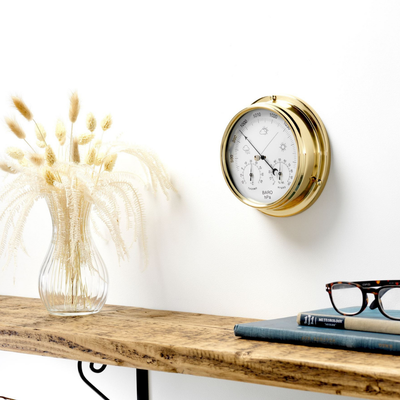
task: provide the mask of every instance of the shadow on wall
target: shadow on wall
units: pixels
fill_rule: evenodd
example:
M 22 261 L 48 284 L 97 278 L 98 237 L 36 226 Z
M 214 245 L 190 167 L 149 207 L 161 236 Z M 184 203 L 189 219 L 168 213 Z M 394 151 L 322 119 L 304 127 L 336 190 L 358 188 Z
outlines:
M 330 174 L 326 185 L 321 195 L 313 205 L 305 211 L 297 215 L 284 218 L 272 218 L 266 215 L 264 216 L 269 219 L 268 223 L 274 225 L 276 232 L 282 234 L 286 240 L 298 245 L 316 246 L 329 240 L 331 232 L 333 232 L 336 225 L 340 223 L 340 211 L 342 204 L 342 200 L 339 183 L 339 179 L 331 164 Z

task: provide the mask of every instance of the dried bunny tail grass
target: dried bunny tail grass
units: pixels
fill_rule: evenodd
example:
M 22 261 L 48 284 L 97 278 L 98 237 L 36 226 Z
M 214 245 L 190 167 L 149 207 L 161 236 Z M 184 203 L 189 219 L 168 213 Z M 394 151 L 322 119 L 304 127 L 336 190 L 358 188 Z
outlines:
M 51 166 L 57 161 L 56 156 L 52 148 L 48 144 L 45 149 L 45 159 L 48 165 Z
M 88 165 L 93 165 L 95 163 L 96 157 L 96 150 L 95 148 L 91 148 L 87 155 L 85 159 L 85 163 Z
M 12 96 L 12 100 L 14 104 L 14 105 L 21 114 L 22 115 L 29 121 L 33 119 L 33 115 L 25 103 L 22 99 L 16 96 Z
M 28 167 L 29 165 L 28 160 L 24 157 L 18 160 L 18 161 L 20 165 L 24 167 Z
M 104 161 L 104 170 L 108 172 L 111 172 L 113 169 L 115 165 L 117 157 L 117 156 L 116 152 L 115 154 L 108 155 Z
M 72 161 L 76 163 L 80 163 L 79 145 L 78 140 L 75 136 L 73 139 L 72 152 Z
M 95 136 L 95 134 L 91 133 L 85 133 L 78 136 L 78 144 L 81 145 L 85 145 L 92 141 Z
M 38 123 L 37 123 L 35 127 L 35 132 L 37 139 L 43 142 L 45 142 L 45 139 L 47 135 L 45 130 L 42 124 Z
M 97 139 L 93 141 L 93 146 L 97 148 L 101 147 L 102 141 L 101 139 Z
M 10 119 L 12 118 L 5 117 L 5 120 L 9 128 L 19 139 L 23 139 L 31 149 L 35 152 L 35 151 L 29 143 L 27 142 L 25 133 L 21 127 L 15 119 Z
M 89 113 L 87 116 L 86 123 L 87 127 L 90 132 L 93 132 L 95 129 L 97 125 L 96 119 L 92 113 Z
M 8 173 L 15 174 L 18 172 L 10 166 L 5 162 L 4 161 L 0 161 L 0 169 Z
M 99 153 L 96 157 L 94 164 L 97 166 L 101 165 L 103 162 L 105 155 L 103 152 L 101 153 Z
M 27 156 L 30 162 L 36 166 L 39 167 L 44 163 L 44 159 L 43 155 L 35 153 L 30 153 L 32 154 L 28 154 Z
M 20 149 L 16 147 L 9 147 L 6 149 L 6 153 L 11 157 L 17 160 L 20 160 L 24 158 L 24 152 Z
M 112 118 L 110 114 L 108 114 L 101 122 L 101 127 L 103 131 L 105 131 L 109 129 L 111 127 L 112 123 Z
M 36 144 L 39 148 L 44 148 L 46 147 L 46 143 L 40 140 L 38 140 L 37 139 Z
M 80 108 L 80 104 L 79 99 L 77 92 L 75 92 L 71 95 L 70 100 L 70 105 L 69 114 L 69 118 L 72 123 L 75 123 L 77 119 L 79 112 Z
M 13 119 L 6 117 L 5 120 L 10 130 L 20 139 L 24 139 L 26 138 L 26 134 L 15 119 Z
M 65 143 L 66 139 L 66 128 L 64 124 L 61 120 L 58 120 L 56 126 L 55 135 L 61 145 L 62 145 Z
M 54 174 L 51 170 L 50 168 L 45 168 L 43 175 L 46 181 L 49 185 L 54 185 L 54 183 L 56 180 L 56 178 Z

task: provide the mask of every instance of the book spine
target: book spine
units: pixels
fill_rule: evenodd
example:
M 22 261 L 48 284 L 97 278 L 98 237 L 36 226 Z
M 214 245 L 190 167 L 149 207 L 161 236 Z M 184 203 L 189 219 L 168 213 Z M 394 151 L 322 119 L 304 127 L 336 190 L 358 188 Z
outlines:
M 396 335 L 400 334 L 400 321 L 394 321 L 387 319 L 376 319 L 368 318 L 336 316 L 305 313 L 299 313 L 297 317 L 297 324 L 304 326 L 311 326 L 324 328 L 339 329 L 362 331 L 379 333 L 396 334 Z
M 297 324 L 304 326 L 312 326 L 325 328 L 338 329 L 346 329 L 345 324 L 345 317 L 337 316 L 339 317 L 333 316 L 328 316 L 320 315 L 305 313 L 299 313 L 297 317 Z
M 325 347 L 376 352 L 394 354 L 400 354 L 400 342 L 393 341 L 389 339 L 375 338 L 366 335 L 355 338 L 351 336 L 341 335 L 337 335 L 334 330 L 322 329 L 317 332 L 313 331 L 314 328 L 299 326 L 299 330 L 288 330 L 275 328 L 259 327 L 245 327 L 237 324 L 234 329 L 235 335 L 247 339 L 264 340 L 268 341 L 307 345 Z

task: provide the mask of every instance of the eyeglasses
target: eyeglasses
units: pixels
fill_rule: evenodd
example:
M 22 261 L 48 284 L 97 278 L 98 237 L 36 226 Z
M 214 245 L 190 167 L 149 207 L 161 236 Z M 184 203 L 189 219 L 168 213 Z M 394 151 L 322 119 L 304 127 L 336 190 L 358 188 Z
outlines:
M 332 305 L 337 312 L 343 315 L 351 316 L 359 314 L 365 310 L 368 304 L 368 299 L 367 294 L 370 293 L 376 296 L 370 306 L 372 310 L 378 308 L 381 313 L 388 318 L 395 320 L 400 320 L 400 281 L 386 280 L 388 281 L 370 281 L 348 282 L 335 282 L 326 284 L 326 290 L 329 294 Z

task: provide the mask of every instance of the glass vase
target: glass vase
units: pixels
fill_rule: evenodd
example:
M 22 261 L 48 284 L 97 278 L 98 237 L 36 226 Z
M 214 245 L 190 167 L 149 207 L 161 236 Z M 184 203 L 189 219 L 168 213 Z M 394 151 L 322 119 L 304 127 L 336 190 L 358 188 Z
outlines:
M 62 316 L 72 316 L 93 314 L 99 312 L 105 303 L 108 289 L 108 274 L 104 263 L 93 241 L 90 228 L 90 221 L 91 203 L 78 196 L 72 203 L 55 198 L 46 199 L 51 215 L 53 227 L 51 244 L 42 266 L 39 277 L 39 292 L 42 300 L 50 314 Z

